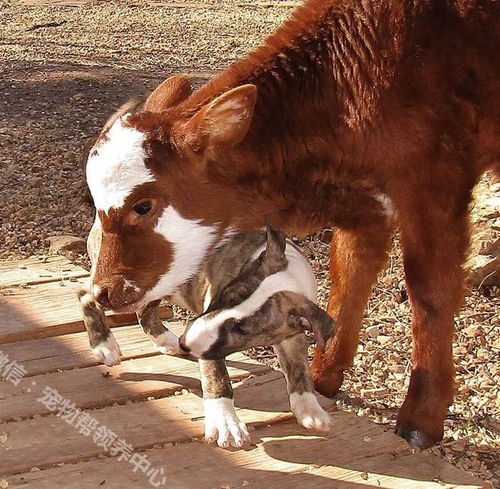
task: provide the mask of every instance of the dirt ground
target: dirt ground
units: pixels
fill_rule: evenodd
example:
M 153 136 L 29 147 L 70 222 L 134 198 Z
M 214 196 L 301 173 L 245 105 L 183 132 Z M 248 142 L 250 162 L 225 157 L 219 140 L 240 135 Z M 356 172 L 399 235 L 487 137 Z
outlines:
M 117 2 L 61 1 L 46 2 L 34 0 L 22 2 L 0 2 L 0 194 L 0 259 L 9 259 L 47 252 L 47 237 L 63 234 L 84 237 L 92 225 L 93 209 L 85 200 L 86 194 L 81 154 L 84 143 L 96 135 L 109 114 L 130 96 L 146 92 L 171 73 L 186 72 L 198 84 L 246 53 L 288 15 L 293 2 L 251 2 L 247 0 L 207 0 L 202 2 L 124 1 Z M 484 286 L 469 289 L 463 310 L 457 318 L 454 351 L 457 367 L 457 395 L 447 420 L 444 440 L 434 451 L 458 466 L 500 487 L 500 415 L 499 392 L 500 364 L 500 296 L 498 287 Z M 392 427 L 409 378 L 411 352 L 408 303 L 404 285 L 398 242 L 396 237 L 388 268 L 381 276 L 367 310 L 359 353 L 336 402 L 378 422 Z M 321 302 L 324 306 L 328 289 L 327 269 L 329 232 L 307 238 L 302 244 L 315 269 L 321 288 Z M 475 219 L 487 226 L 500 216 L 480 206 L 475 211 Z M 494 199 L 500 190 L 486 177 L 479 190 L 479 195 Z M 252 350 L 253 357 L 274 365 L 275 360 L 269 348 Z

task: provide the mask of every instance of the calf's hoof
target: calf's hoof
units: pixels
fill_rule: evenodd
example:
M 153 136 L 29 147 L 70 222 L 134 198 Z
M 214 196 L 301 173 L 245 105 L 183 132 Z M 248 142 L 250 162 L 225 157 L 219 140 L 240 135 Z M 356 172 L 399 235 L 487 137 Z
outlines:
M 312 367 L 312 376 L 314 384 L 316 391 L 325 396 L 326 397 L 332 397 L 336 395 L 340 389 L 343 382 L 344 376 L 343 371 L 339 370 L 330 370 L 332 371 L 318 369 L 314 369 L 314 364 Z
M 406 401 L 401 408 L 398 417 L 396 425 L 395 433 L 405 439 L 413 448 L 424 449 L 428 448 L 440 442 L 443 437 L 443 428 L 444 416 L 438 412 L 442 410 L 436 408 L 434 412 L 427 409 L 425 405 L 422 407 L 418 402 L 414 403 L 409 403 Z
M 413 448 L 424 449 L 429 448 L 440 442 L 443 436 L 443 430 L 437 433 L 427 433 L 421 430 L 410 425 L 401 425 L 396 428 L 395 433 L 406 440 Z

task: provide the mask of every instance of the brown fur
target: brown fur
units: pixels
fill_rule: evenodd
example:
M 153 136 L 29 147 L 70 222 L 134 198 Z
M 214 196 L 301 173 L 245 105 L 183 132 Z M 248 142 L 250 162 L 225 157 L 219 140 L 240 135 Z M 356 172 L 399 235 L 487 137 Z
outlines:
M 487 167 L 500 168 L 500 64 L 499 3 L 494 0 L 309 0 L 258 49 L 178 104 L 159 113 L 143 112 L 130 116 L 130 124 L 150 134 L 148 165 L 159 178 L 146 192 L 163 202 L 154 218 L 168 202 L 185 217 L 247 230 L 267 223 L 292 233 L 305 234 L 333 224 L 338 228 L 332 241 L 331 262 L 332 292 L 328 308 L 338 323 L 338 333 L 330 340 L 324 353 L 317 351 L 312 367 L 317 390 L 330 396 L 336 392 L 356 350 L 363 309 L 377 275 L 385 264 L 394 226 L 399 226 L 404 253 L 405 274 L 413 313 L 412 327 L 414 338 L 413 369 L 408 394 L 399 415 L 397 431 L 415 446 L 426 447 L 442 438 L 444 417 L 453 394 L 453 366 L 451 354 L 453 319 L 462 299 L 464 255 L 468 244 L 468 208 L 473 187 Z M 168 264 L 170 251 L 151 249 L 149 230 L 119 229 L 120 215 L 103 224 L 120 232 L 114 245 L 105 238 L 95 280 L 107 280 L 114 267 L 128 266 L 136 275 L 132 278 L 141 284 L 154 283 L 159 276 L 133 252 L 140 247 Z M 392 217 L 378 196 L 385 194 L 392 202 L 396 214 Z M 141 196 L 141 187 L 130 196 L 123 212 Z

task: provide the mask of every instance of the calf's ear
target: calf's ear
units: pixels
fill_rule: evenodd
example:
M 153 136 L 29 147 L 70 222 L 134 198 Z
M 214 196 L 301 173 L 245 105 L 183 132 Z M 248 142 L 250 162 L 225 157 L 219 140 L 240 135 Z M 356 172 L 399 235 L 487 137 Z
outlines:
M 257 89 L 255 85 L 248 84 L 231 89 L 218 97 L 194 114 L 183 128 L 183 138 L 187 145 L 194 151 L 200 151 L 212 147 L 231 147 L 241 142 L 248 132 L 253 116 L 257 95 Z
M 191 95 L 192 91 L 189 80 L 186 75 L 179 74 L 169 77 L 158 86 L 149 96 L 145 102 L 144 109 L 151 112 L 161 112 L 180 103 Z

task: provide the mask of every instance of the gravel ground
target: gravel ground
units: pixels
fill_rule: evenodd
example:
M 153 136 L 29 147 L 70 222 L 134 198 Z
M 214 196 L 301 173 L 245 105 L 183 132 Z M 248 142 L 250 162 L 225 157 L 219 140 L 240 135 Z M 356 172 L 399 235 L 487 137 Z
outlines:
M 187 72 L 197 85 L 249 50 L 287 16 L 292 2 L 208 1 L 187 3 L 143 1 L 101 2 L 71 1 L 47 2 L 34 1 L 0 3 L 0 105 L 0 259 L 11 259 L 47 252 L 47 237 L 63 234 L 85 237 L 93 218 L 93 210 L 85 201 L 86 192 L 80 155 L 85 142 L 96 135 L 108 115 L 128 97 L 149 90 L 170 73 Z M 454 349 L 457 366 L 458 393 L 447 420 L 444 441 L 432 451 L 443 456 L 454 464 L 500 487 L 500 415 L 499 392 L 500 364 L 500 299 L 498 286 L 470 288 L 463 308 L 456 321 L 457 331 Z M 410 363 L 409 307 L 404 286 L 398 241 L 396 237 L 388 268 L 381 276 L 367 310 L 359 353 L 336 402 L 380 423 L 392 426 L 408 382 Z M 328 231 L 301 242 L 317 273 L 323 306 L 329 289 L 327 274 L 328 250 Z M 477 206 L 474 219 L 484 227 L 498 221 L 500 212 Z M 486 177 L 479 189 L 480 197 L 498 197 L 498 188 Z M 251 350 L 252 356 L 272 365 L 276 362 L 269 348 Z

